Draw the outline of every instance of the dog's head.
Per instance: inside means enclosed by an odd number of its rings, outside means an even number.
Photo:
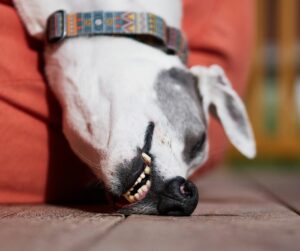
[[[49,82],[63,109],[63,124],[64,132],[72,148],[82,160],[86,162],[103,182],[109,191],[117,198],[125,197],[128,203],[121,211],[128,213],[187,215],[192,213],[197,204],[198,198],[197,190],[193,184],[185,178],[205,162],[208,154],[208,138],[207,134],[210,110],[219,119],[232,143],[246,156],[251,157],[255,156],[255,145],[252,132],[243,103],[233,89],[221,68],[216,66],[208,68],[198,67],[187,69],[176,56],[171,56],[149,46],[128,38],[104,37],[94,37],[92,38],[78,38],[66,41],[59,45],[48,47],[46,54],[46,69]],[[43,20],[42,24],[36,23],[41,28],[45,25]]]

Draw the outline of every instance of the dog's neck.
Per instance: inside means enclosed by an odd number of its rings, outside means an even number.
[[[108,11],[115,11],[126,10],[138,12],[150,12],[157,15],[161,17],[166,21],[169,26],[172,26],[180,29],[181,23],[181,16],[182,8],[180,0],[150,0],[152,1],[144,0],[115,0],[111,1],[103,0],[96,1],[98,5],[101,10]],[[95,6],[88,6],[91,7],[98,8]]]
[[[47,18],[54,12],[58,10],[64,10],[67,12],[79,12],[102,11],[120,11],[143,12],[150,12],[163,18],[168,25],[180,29],[181,24],[182,8],[181,0],[124,0],[88,0],[90,1],[82,0],[63,1],[61,0],[26,1],[26,3],[22,0],[13,0],[26,25],[30,34],[37,37],[43,37]]]

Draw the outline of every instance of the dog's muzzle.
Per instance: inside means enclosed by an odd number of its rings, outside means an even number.
[[[152,159],[147,153],[143,152],[140,157],[139,155],[132,160],[129,165],[130,169],[124,168],[120,168],[120,178],[123,189],[122,193],[127,202],[125,210],[121,209],[122,212],[126,214],[137,213],[145,213],[145,209],[150,204],[152,209],[146,213],[163,215],[184,216],[191,215],[195,209],[198,203],[198,192],[196,186],[191,182],[179,176],[174,178],[165,180],[161,178],[157,172]]]

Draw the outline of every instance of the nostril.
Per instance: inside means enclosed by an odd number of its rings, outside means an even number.
[[[196,186],[192,182],[188,181],[181,177],[177,177],[167,182],[160,196],[158,206],[158,210],[160,214],[169,215],[189,215],[193,212],[197,205],[198,201],[198,192]]]
[[[182,196],[186,197],[190,197],[194,196],[194,187],[193,183],[192,183],[188,181],[184,182],[184,183],[180,185],[180,192]]]

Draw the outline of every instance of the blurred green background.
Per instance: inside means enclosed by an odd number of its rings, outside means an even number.
[[[228,156],[228,161],[235,166],[240,166],[283,168],[300,168],[300,0],[256,0],[256,48],[253,57],[253,65],[246,97],[245,98],[256,137],[258,154],[254,161],[247,161],[232,148]]]

